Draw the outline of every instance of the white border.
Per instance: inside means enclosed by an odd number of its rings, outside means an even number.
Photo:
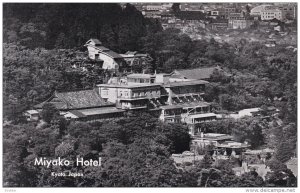
[[[2,148],[2,132],[3,114],[2,103],[3,105],[2,96],[3,83],[2,78],[2,64],[3,60],[2,55],[3,51],[3,47],[1,45],[0,52],[1,61],[0,64],[0,72],[1,70],[0,79],[0,95],[1,93],[0,101],[1,113],[0,124],[1,128],[0,141],[0,155],[1,153],[0,160],[1,163],[0,168],[0,180],[1,188],[0,192],[15,192],[36,193],[40,193],[41,191],[44,193],[67,192],[78,192],[82,193],[83,192],[88,193],[97,191],[98,192],[104,192],[113,193],[117,191],[132,193],[149,192],[153,192],[157,193],[158,191],[181,193],[184,191],[199,193],[200,192],[214,193],[220,191],[223,193],[230,193],[253,192],[272,192],[270,191],[276,192],[284,190],[287,190],[287,188],[187,188],[189,187],[183,188],[96,188],[92,187],[86,188],[53,188],[55,187],[47,188],[3,188],[3,184],[2,177],[3,173],[2,162],[2,157],[3,153]],[[139,2],[143,3],[150,2],[165,3],[169,2],[171,3],[176,2],[181,3],[186,2],[197,3],[195,2],[222,3],[236,3],[240,2],[243,3],[282,2],[286,3],[290,2],[297,3],[297,0],[291,0],[287,1],[281,0],[265,0],[261,1],[239,0],[240,1],[232,0],[233,1],[211,0],[200,1],[192,0],[185,1],[179,0],[168,1],[158,0],[130,0],[126,1],[122,0],[115,1],[103,0],[90,0],[86,1],[78,0],[43,0],[45,1],[33,0],[28,1],[24,0],[0,0],[2,5],[0,9],[1,17],[1,26],[0,31],[1,35],[0,40],[2,45],[3,41],[3,31],[2,33],[3,25],[3,14],[2,16],[3,3],[41,3],[45,2],[50,3],[69,3],[73,2],[80,3],[114,3]],[[298,190],[299,192],[299,178],[298,181],[298,188],[294,188],[295,192]],[[297,13],[298,18],[298,27],[299,25],[299,14]],[[298,67],[298,75],[300,71],[300,67]],[[297,59],[299,64],[299,53]],[[297,99],[300,92],[298,88],[298,92]],[[297,11],[299,10],[298,4],[297,6]],[[298,121],[300,117],[298,112]],[[299,131],[298,133],[298,140],[299,138]],[[299,149],[299,142],[298,144],[298,151]],[[299,38],[298,39],[298,44],[299,46]],[[298,110],[299,108],[299,102],[298,104]],[[298,36],[299,37],[299,30],[298,32]],[[299,167],[299,160],[298,165]]]

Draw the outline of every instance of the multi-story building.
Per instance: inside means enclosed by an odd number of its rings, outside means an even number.
[[[233,136],[225,134],[215,133],[209,133],[199,132],[194,136],[192,138],[191,145],[191,149],[195,150],[194,151],[198,148],[203,148],[208,145],[212,145],[214,148],[213,156],[214,158],[227,159],[230,157],[228,156],[233,156],[237,158],[242,158],[242,155],[245,150],[251,146],[246,142],[242,143],[234,141],[233,140]]]
[[[212,113],[210,103],[204,102],[203,97],[205,90],[205,85],[209,82],[201,80],[182,79],[175,82],[170,81],[170,74],[131,74],[122,78],[115,77],[109,80],[107,84],[100,84],[94,89],[82,90],[63,92],[56,92],[46,101],[35,106],[37,113],[41,111],[45,103],[51,103],[59,110],[61,115],[68,119],[87,120],[94,120],[98,119],[119,117],[123,116],[125,111],[147,111],[152,113],[162,121],[167,122],[174,122],[187,124],[191,135],[193,135],[201,122],[211,121],[216,119],[216,115]]]
[[[102,61],[102,67],[103,69],[119,71],[131,71],[131,68],[133,64],[142,65],[147,61],[151,61],[153,59],[147,54],[145,54],[134,52],[129,51],[124,54],[119,54],[103,46],[101,42],[97,39],[91,39],[83,46],[86,46],[88,50],[89,58],[97,61],[98,60]]]
[[[228,28],[231,29],[244,29],[250,27],[251,24],[253,24],[253,21],[246,19],[246,18],[243,13],[243,12],[239,13],[233,13],[229,14],[228,19]]]
[[[284,10],[285,9],[284,6],[280,7],[272,5],[260,5],[251,9],[250,15],[255,16],[260,16],[261,20],[274,20],[272,19],[282,20],[284,19],[283,12],[285,11],[285,13],[289,13],[290,9],[289,11],[287,7],[286,9],[288,10]]]
[[[283,19],[282,12],[280,9],[274,8],[270,8],[270,10],[267,6],[266,9],[264,9],[261,13],[261,20],[272,20],[274,19],[281,20]]]
[[[107,84],[101,84],[97,85],[100,97],[104,99],[104,101],[115,103],[117,108],[125,110],[144,110],[155,112],[159,119],[165,122],[171,122],[184,123],[188,125],[191,134],[193,134],[199,123],[216,119],[216,115],[211,112],[210,104],[204,101],[202,96],[204,95],[206,81],[200,80],[182,79],[175,82],[170,81],[170,74],[132,74],[122,78],[115,78]]]
[[[270,4],[265,5],[261,5],[257,6],[252,9],[251,10],[250,14],[254,16],[260,16],[262,20],[271,20],[275,18],[279,20],[292,20],[296,18],[296,6],[295,4],[283,3],[277,3],[274,5],[268,5]]]
[[[263,9],[264,11],[266,7],[269,7],[273,5],[260,5],[258,6],[257,6],[251,9],[250,11],[250,15],[255,16],[261,16],[261,15],[263,11]]]
[[[296,13],[297,13],[296,9],[296,5],[294,4],[279,4],[278,7],[278,9],[282,11],[282,16],[283,20],[292,20],[296,18]]]
[[[127,64],[127,69],[128,71],[132,71],[132,67],[136,65],[141,67],[147,64],[148,63],[152,62],[153,59],[151,58],[149,54],[142,54],[135,51],[129,51],[124,54],[120,54],[126,62]]]
[[[150,5],[145,5],[144,8],[144,10],[149,11],[161,11],[163,6],[161,5],[163,4],[148,4]]]
[[[101,42],[97,39],[91,39],[83,46],[86,46],[88,50],[90,60],[91,59],[97,60],[101,60],[103,61],[103,65],[102,68],[104,69],[113,70],[117,70],[124,65],[125,65],[125,62],[122,56],[115,52],[103,46]]]
[[[223,19],[225,20],[220,20],[214,21],[210,24],[211,28],[211,29],[216,30],[226,30],[228,27],[228,20]]]

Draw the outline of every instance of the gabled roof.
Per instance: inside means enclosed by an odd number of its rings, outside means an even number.
[[[99,96],[99,94],[94,90],[78,90],[80,91],[62,92],[58,92],[55,94],[58,98],[62,100],[68,104],[69,108],[75,109],[80,108],[89,108],[93,107],[106,106],[110,104],[106,102]]]
[[[86,42],[84,46],[90,46],[95,48],[96,49],[97,49],[102,52],[102,53],[107,55],[112,58],[123,58],[122,56],[106,47],[102,46],[102,43],[97,39],[90,39],[90,40]]]
[[[93,38],[89,40],[88,40],[85,45],[89,45],[88,44],[96,46],[102,45],[102,43],[97,39],[93,39]]]
[[[102,51],[107,52],[105,51],[110,51],[110,49],[103,46],[96,46],[96,48]]]
[[[182,77],[180,78],[195,79],[199,80],[204,79],[209,79],[215,70],[222,70],[218,67],[207,67],[205,68],[188,69],[186,70],[176,70],[171,74],[175,74],[174,75],[174,78],[178,78],[178,75]],[[172,77],[173,75],[171,76]]]
[[[95,90],[94,90],[88,89],[90,90],[81,90],[65,92],[55,92],[53,96],[48,100],[35,106],[37,108],[42,108],[43,104],[47,102],[54,104],[56,108],[60,110],[75,109],[81,109],[98,107],[105,106],[109,106],[113,105],[112,103],[104,101]]]
[[[122,56],[115,52],[111,50],[104,50],[103,53],[104,53],[111,57],[112,58],[124,58]]]

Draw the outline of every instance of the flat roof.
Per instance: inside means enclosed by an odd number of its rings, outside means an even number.
[[[249,146],[251,145],[242,143],[231,141],[225,141],[225,142],[216,146],[216,147],[223,148],[230,148],[235,149],[244,148],[251,147]]]
[[[159,106],[163,109],[169,109],[184,108],[190,108],[205,107],[210,105],[210,103],[204,102],[200,101],[202,102],[197,102],[185,103],[181,104],[169,105]]]
[[[197,135],[193,137],[193,141],[201,140],[205,139],[210,140],[228,140],[233,138],[232,136],[227,134],[211,133],[207,133],[202,135],[204,136],[202,138],[201,135]]]
[[[84,115],[87,116],[96,115],[103,114],[116,113],[121,112],[125,112],[125,110],[114,108],[116,107],[104,107],[102,108],[96,108],[88,109],[76,110],[78,111]]]
[[[134,73],[136,74],[131,74],[127,75],[127,78],[155,78],[155,75],[150,74],[146,74]]]
[[[171,82],[170,83],[163,85],[166,87],[170,87],[183,86],[196,85],[201,84],[205,84],[209,83],[209,82],[202,80],[190,80],[192,81],[187,81]]]
[[[217,115],[214,113],[205,113],[203,114],[199,114],[189,115],[189,118],[197,118],[212,117]]]
[[[37,114],[40,113],[36,110],[27,110],[26,112],[30,114]]]
[[[147,83],[131,83],[129,84],[99,84],[96,86],[101,87],[105,87],[120,88],[135,88],[150,87],[155,87],[159,86],[159,88],[161,84],[151,83],[153,84]]]

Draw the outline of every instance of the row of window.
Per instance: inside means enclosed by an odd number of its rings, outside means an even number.
[[[159,96],[160,95],[160,91],[159,90],[155,91],[157,90],[151,90],[153,91],[149,91],[135,92],[133,93],[132,97],[140,97],[149,96],[151,97],[157,95]],[[127,91],[120,91],[119,94],[120,97],[124,97],[123,96],[127,97],[129,96],[129,92]]]
[[[172,88],[173,93],[176,94],[181,94],[190,93],[197,92],[201,92],[203,91],[203,87],[189,87],[191,88],[187,87],[182,87],[180,88]]]
[[[142,78],[128,78],[128,82],[141,83],[154,83],[155,80],[154,79]]]
[[[277,17],[275,16],[265,16],[262,18],[269,18],[272,19]]]
[[[188,113],[192,114],[197,113],[205,113],[209,112],[209,107],[198,107],[194,109],[193,108],[183,109],[177,109],[165,110],[164,113],[166,115],[179,115],[183,113]]]
[[[269,12],[265,13],[267,12],[263,12],[263,15],[274,15],[275,14],[276,15],[278,13]],[[282,13],[278,12],[279,15],[282,15],[280,14]]]

